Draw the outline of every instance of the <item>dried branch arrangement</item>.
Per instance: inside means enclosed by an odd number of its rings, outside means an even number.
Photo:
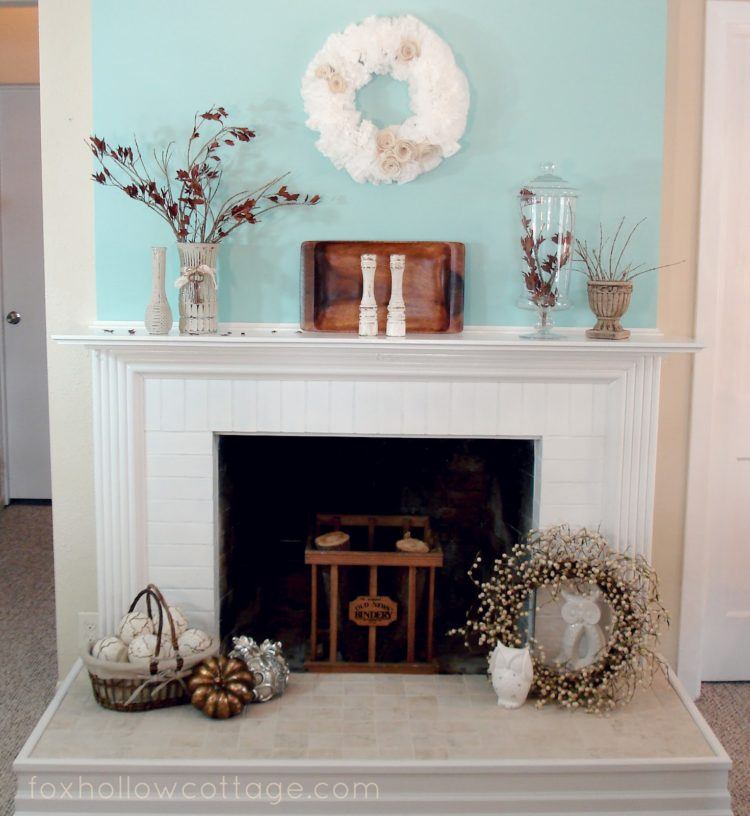
[[[510,647],[531,646],[534,665],[534,682],[531,693],[538,697],[538,705],[554,702],[570,709],[581,709],[595,713],[604,713],[631,700],[637,688],[651,681],[656,670],[664,665],[654,649],[661,626],[669,623],[667,614],[660,601],[656,574],[642,557],[633,558],[613,551],[599,532],[583,529],[573,532],[566,525],[531,531],[520,544],[485,568],[479,555],[468,574],[479,591],[476,606],[469,614],[466,625],[453,633],[465,636],[466,646],[493,649],[498,642]],[[559,599],[563,589],[571,586],[578,591],[595,584],[613,614],[607,642],[594,663],[575,671],[545,660],[543,644],[528,634],[529,605],[537,590],[545,587],[552,599]]]
[[[522,234],[520,241],[524,263],[523,272],[525,285],[531,300],[536,306],[553,308],[557,304],[558,292],[558,273],[570,262],[573,237],[570,231],[561,232],[548,236],[541,232],[535,233],[531,220],[525,210],[537,202],[538,198],[532,190],[524,188],[519,191],[520,215]],[[552,252],[545,248],[545,244],[549,239],[554,245]]]
[[[625,254],[632,239],[637,230],[646,219],[641,219],[630,230],[626,237],[622,238],[621,247],[618,243],[623,235],[625,220],[623,216],[611,238],[605,235],[602,225],[599,226],[599,245],[590,245],[585,241],[575,240],[575,260],[585,265],[581,271],[592,281],[614,281],[629,282],[644,274],[675,265],[680,262],[645,268],[645,264],[636,264],[624,261]]]
[[[131,146],[114,146],[93,135],[86,141],[101,169],[91,175],[97,183],[119,189],[132,199],[141,202],[167,222],[179,242],[218,243],[243,224],[256,224],[261,216],[279,207],[295,205],[316,205],[321,197],[290,192],[281,182],[286,174],[277,177],[253,190],[243,190],[223,200],[217,197],[222,186],[223,168],[222,152],[255,138],[255,132],[246,127],[228,124],[228,112],[222,106],[214,106],[204,113],[195,115],[192,129],[184,151],[184,160],[175,169],[175,147],[172,141],[159,154],[154,150],[153,159],[158,172],[152,173],[144,159],[136,138]]]

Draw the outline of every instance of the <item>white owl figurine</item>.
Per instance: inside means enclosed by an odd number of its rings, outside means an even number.
[[[595,587],[585,595],[574,590],[562,589],[562,594],[565,600],[561,610],[561,615],[567,626],[563,634],[560,652],[555,661],[570,670],[576,671],[594,663],[604,647],[606,640],[599,622],[601,618],[601,609],[597,601],[601,594],[599,587]]]
[[[489,672],[492,684],[498,698],[498,705],[510,709],[518,708],[523,705],[529,693],[533,680],[533,664],[529,648],[511,648],[498,643],[490,656],[489,665]]]

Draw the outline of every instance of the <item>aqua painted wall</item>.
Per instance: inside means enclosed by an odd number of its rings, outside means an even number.
[[[514,306],[519,287],[515,191],[548,159],[556,160],[561,173],[581,188],[577,234],[593,237],[600,220],[612,225],[622,216],[648,219],[633,246],[633,254],[652,265],[658,258],[666,21],[665,0],[533,0],[420,0],[408,4],[400,0],[274,0],[262,3],[257,0],[93,0],[94,121],[96,134],[126,144],[136,132],[144,149],[185,137],[195,112],[220,103],[229,109],[234,122],[255,128],[259,136],[251,146],[235,153],[231,176],[245,186],[291,169],[290,188],[319,193],[324,199],[317,208],[275,211],[263,224],[238,230],[220,252],[220,316],[223,321],[296,322],[299,314],[299,244],[308,239],[439,239],[462,241],[467,245],[466,321],[475,325],[519,325],[532,322],[532,316]],[[316,134],[306,128],[299,79],[328,34],[373,14],[397,15],[413,12],[449,42],[471,85],[472,105],[461,151],[434,171],[404,186],[361,186],[331,164],[314,146]],[[99,320],[141,320],[150,290],[150,246],[169,245],[169,280],[178,274],[170,229],[158,217],[113,189],[96,187],[96,267]],[[398,85],[381,80],[361,93],[364,110],[375,118],[406,117],[407,96]],[[655,325],[657,280],[654,275],[640,279],[627,322],[634,327]],[[562,325],[589,325],[583,276],[575,275],[573,291],[574,308],[557,318]]]

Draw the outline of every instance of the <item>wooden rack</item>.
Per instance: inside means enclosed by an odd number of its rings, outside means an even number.
[[[443,564],[443,553],[439,546],[426,553],[406,553],[395,549],[388,551],[374,550],[377,528],[395,528],[403,533],[419,530],[426,543],[431,544],[429,521],[426,517],[341,515],[320,515],[316,519],[316,536],[325,528],[339,529],[368,527],[368,550],[318,550],[311,539],[305,551],[305,563],[311,566],[311,610],[310,655],[305,667],[313,671],[370,671],[416,673],[428,673],[436,671],[433,654],[434,648],[435,573]],[[367,601],[384,611],[396,605],[391,599],[378,596],[378,571],[382,568],[405,570],[407,586],[406,635],[404,662],[378,662],[377,657],[378,628],[387,631],[388,621],[377,620],[368,625],[367,662],[358,662],[338,660],[340,602],[362,602],[366,606]],[[369,597],[354,599],[340,597],[341,571],[354,568],[367,568],[369,575]],[[417,575],[422,568],[426,571],[427,589],[426,634],[424,647],[425,661],[417,659]],[[328,632],[319,628],[320,572],[328,574]],[[328,660],[317,660],[318,645],[327,633]]]

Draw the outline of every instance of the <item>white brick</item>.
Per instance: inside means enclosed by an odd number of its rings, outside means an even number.
[[[173,455],[153,455],[147,457],[147,476],[152,477],[194,477],[213,478],[213,456],[207,456],[171,454]]]
[[[593,406],[592,433],[599,435],[605,435],[608,416],[608,394],[612,393],[608,384],[598,384],[594,386],[593,399]]]
[[[330,426],[330,401],[331,383],[327,381],[308,381],[307,386],[307,397],[305,405],[305,430],[309,433],[328,433]]]
[[[275,432],[281,430],[281,385],[279,381],[266,381],[258,381],[257,422],[259,431]]]
[[[524,433],[523,396],[523,389],[521,383],[500,383],[498,387],[497,428],[496,433],[501,436],[518,436]]]
[[[213,501],[190,500],[186,501],[178,500],[148,499],[147,504],[147,517],[149,522],[167,521],[182,522],[194,522],[209,523],[213,521]]]
[[[214,584],[214,570],[212,565],[205,567],[181,566],[158,566],[151,564],[149,572],[151,581],[161,587],[178,587],[183,590],[205,590],[212,591]]]
[[[572,434],[594,434],[594,419],[593,415],[594,405],[594,385],[581,383],[572,386],[570,396],[570,430]]]
[[[281,381],[281,418],[282,428],[285,433],[305,433],[305,413],[306,387],[304,382],[298,381]]]
[[[601,483],[548,482],[544,482],[543,487],[543,500],[553,505],[601,505],[602,489]]]
[[[205,455],[213,455],[213,437],[211,433],[203,432],[174,432],[152,431],[146,433],[146,450],[148,455],[167,454],[181,454],[190,455],[194,454]]]
[[[378,433],[378,418],[377,389],[379,385],[375,382],[366,381],[355,383],[354,392],[354,432],[360,434],[373,435]]]
[[[212,546],[214,541],[213,523],[198,523],[182,521],[173,521],[167,522],[149,521],[147,528],[147,534],[149,545],[197,545]]]
[[[545,408],[547,399],[546,384],[542,383],[522,383],[521,390],[522,422],[519,418],[519,424],[529,436],[541,436],[544,432],[546,412]]]
[[[232,382],[232,427],[235,432],[252,433],[257,429],[257,382],[249,379],[243,379]]]
[[[213,495],[213,479],[203,478],[175,477],[148,477],[147,482],[148,498],[153,499],[194,499],[211,500]]]
[[[427,426],[427,382],[408,382],[403,384],[404,389],[403,402],[403,434],[425,434]]]
[[[604,439],[600,437],[580,436],[545,436],[543,440],[543,457],[553,459],[569,459],[573,460],[586,459],[602,459],[604,452]]]
[[[545,434],[566,435],[571,434],[571,421],[570,400],[571,386],[566,383],[551,383],[546,386],[547,397],[546,402]]]
[[[164,379],[161,383],[161,429],[165,431],[183,431],[185,427],[185,381],[180,379]]]
[[[331,426],[329,431],[341,434],[349,434],[354,432],[354,382],[334,381],[331,385]]]
[[[213,432],[232,431],[232,405],[231,384],[230,380],[213,379],[208,381],[208,404],[209,426]]]
[[[450,434],[464,436],[471,436],[473,432],[474,404],[475,394],[474,383],[457,382],[450,385]]]
[[[208,382],[204,379],[186,380],[185,391],[185,430],[210,431],[208,416]]]
[[[169,603],[180,606],[187,615],[190,622],[195,626],[195,613],[204,613],[212,616],[214,594],[212,589],[203,589],[183,588],[165,584],[159,587]]]
[[[205,632],[218,635],[218,621],[213,611],[206,611],[189,608],[190,613],[189,618],[191,626],[199,629]]]
[[[161,429],[161,381],[157,379],[149,378],[144,379],[144,395],[145,429],[148,431],[156,431]]]
[[[387,435],[398,435],[402,433],[403,421],[403,391],[400,383],[386,382],[378,382],[377,389],[378,432]]]
[[[603,481],[603,460],[565,460],[559,459],[555,460],[545,457],[542,462],[542,477],[543,481],[566,482],[591,482],[595,483]]]
[[[475,434],[491,436],[495,434],[497,430],[498,387],[496,383],[488,382],[475,383],[473,403],[473,429]]]
[[[571,505],[549,505],[542,500],[539,522],[540,526],[549,526],[559,524],[568,524],[572,527],[587,527],[595,529],[602,523],[603,512],[601,506]]]
[[[428,382],[427,387],[427,434],[446,436],[449,427],[450,417],[450,384],[442,382]]]
[[[148,551],[149,564],[153,567],[159,567],[181,565],[188,567],[214,567],[214,548],[206,544],[162,544],[149,546]]]

